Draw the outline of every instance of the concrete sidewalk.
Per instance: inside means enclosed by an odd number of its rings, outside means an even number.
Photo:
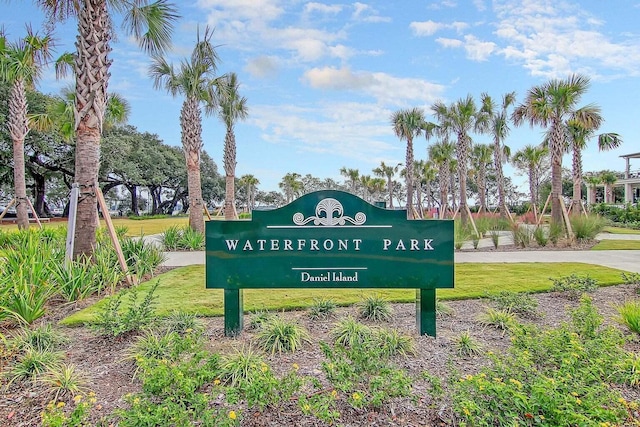
[[[547,263],[570,262],[591,264],[604,266],[632,272],[640,273],[640,250],[581,251],[550,250],[546,251],[471,251],[455,252],[454,257],[455,263]],[[174,267],[198,264],[205,264],[205,251],[196,252],[165,252],[166,260],[162,265]]]

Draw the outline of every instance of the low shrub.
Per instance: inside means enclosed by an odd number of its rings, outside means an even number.
[[[538,315],[537,308],[538,308],[538,304],[537,300],[527,293],[521,293],[509,291],[503,291],[496,293],[486,294],[486,296],[496,307],[499,310],[517,314],[527,317],[533,317]]]
[[[605,222],[601,217],[594,215],[584,216],[586,215],[571,215],[570,221],[575,238],[579,241],[589,240],[593,240],[596,236],[599,233],[605,228]]]
[[[309,308],[308,316],[312,319],[325,319],[329,318],[333,316],[337,307],[336,302],[330,299],[320,298],[319,299],[315,299]]]
[[[572,274],[572,275],[559,278],[549,278],[553,282],[552,289],[553,292],[559,292],[565,295],[568,299],[576,301],[585,293],[594,292],[598,287],[597,281],[589,277],[582,277]]]

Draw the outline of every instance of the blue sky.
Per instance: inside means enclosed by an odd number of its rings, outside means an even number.
[[[640,152],[640,0],[617,0],[613,3],[599,0],[486,0],[314,2],[295,0],[200,0],[178,2],[182,17],[177,26],[170,58],[175,64],[190,53],[198,30],[208,25],[216,29],[213,38],[221,58],[220,73],[236,71],[249,107],[249,119],[236,125],[237,155],[237,176],[250,173],[259,178],[261,190],[277,190],[281,177],[290,172],[343,180],[338,171],[344,166],[368,174],[382,162],[393,164],[404,161],[405,145],[394,136],[389,118],[395,110],[413,107],[425,108],[427,119],[433,120],[429,107],[438,99],[448,103],[470,94],[477,100],[483,91],[498,99],[506,92],[515,91],[519,103],[532,86],[579,72],[591,77],[591,87],[580,104],[597,103],[605,119],[601,132],[618,132],[624,139],[622,148],[599,154],[595,139],[584,156],[584,171],[606,169],[623,170],[624,162],[619,155]],[[118,27],[118,40],[113,43],[110,89],[124,95],[132,105],[130,123],[142,131],[157,133],[165,143],[180,146],[179,112],[183,100],[154,89],[147,75],[149,60]],[[15,1],[3,4],[0,22],[12,40],[23,35],[25,22],[38,29],[44,20],[32,1]],[[222,170],[224,127],[216,117],[204,117],[204,147]],[[541,141],[543,129],[525,126],[513,129],[506,143],[514,150]],[[73,50],[75,21],[57,27],[58,51]],[[40,90],[54,94],[70,82],[56,82],[51,71],[41,81]],[[426,159],[427,141],[422,138],[415,141],[416,159]],[[526,177],[516,177],[512,168],[506,170],[526,192]],[[488,135],[472,135],[474,143],[490,143]],[[570,159],[565,157],[564,166],[570,168]],[[640,170],[638,160],[631,167]]]

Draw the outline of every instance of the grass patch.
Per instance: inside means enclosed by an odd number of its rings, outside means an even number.
[[[640,240],[602,240],[590,249],[592,250],[640,250]]]
[[[640,234],[640,230],[636,229],[627,228],[621,227],[606,226],[605,228],[604,226],[603,232],[614,234]]]
[[[598,281],[600,286],[608,286],[622,283],[621,270],[599,266],[579,263],[549,263],[479,264],[466,263],[456,265],[455,274],[455,289],[439,289],[436,294],[440,300],[456,300],[482,297],[488,292],[500,290],[516,292],[542,292],[550,290],[552,286],[549,277],[558,278],[573,274],[586,275]],[[139,296],[144,295],[157,281],[161,281],[155,292],[156,314],[164,318],[174,311],[197,314],[201,316],[219,316],[223,314],[223,289],[205,289],[204,265],[193,265],[172,270],[140,285]],[[377,295],[387,301],[409,303],[415,302],[415,289],[275,289],[267,291],[260,289],[246,289],[244,293],[244,312],[263,310],[277,311],[310,308],[316,299],[325,298],[329,295],[336,305],[343,306],[355,304],[368,295]],[[103,300],[62,320],[62,325],[73,326],[92,322],[100,308],[107,302]]]

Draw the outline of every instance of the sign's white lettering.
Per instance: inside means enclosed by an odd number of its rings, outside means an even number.
[[[253,241],[249,239],[244,240],[238,239],[225,239],[227,251],[232,252],[240,250],[245,252],[262,251],[323,251],[327,252],[334,251],[360,251],[360,247],[362,243],[363,239],[326,239],[322,240],[316,239],[269,239],[269,242],[265,239],[257,239]]]
[[[358,282],[359,280],[357,271],[350,274],[346,274],[342,272],[338,272],[330,271],[309,273],[311,272],[301,271],[300,281],[303,282]]]

